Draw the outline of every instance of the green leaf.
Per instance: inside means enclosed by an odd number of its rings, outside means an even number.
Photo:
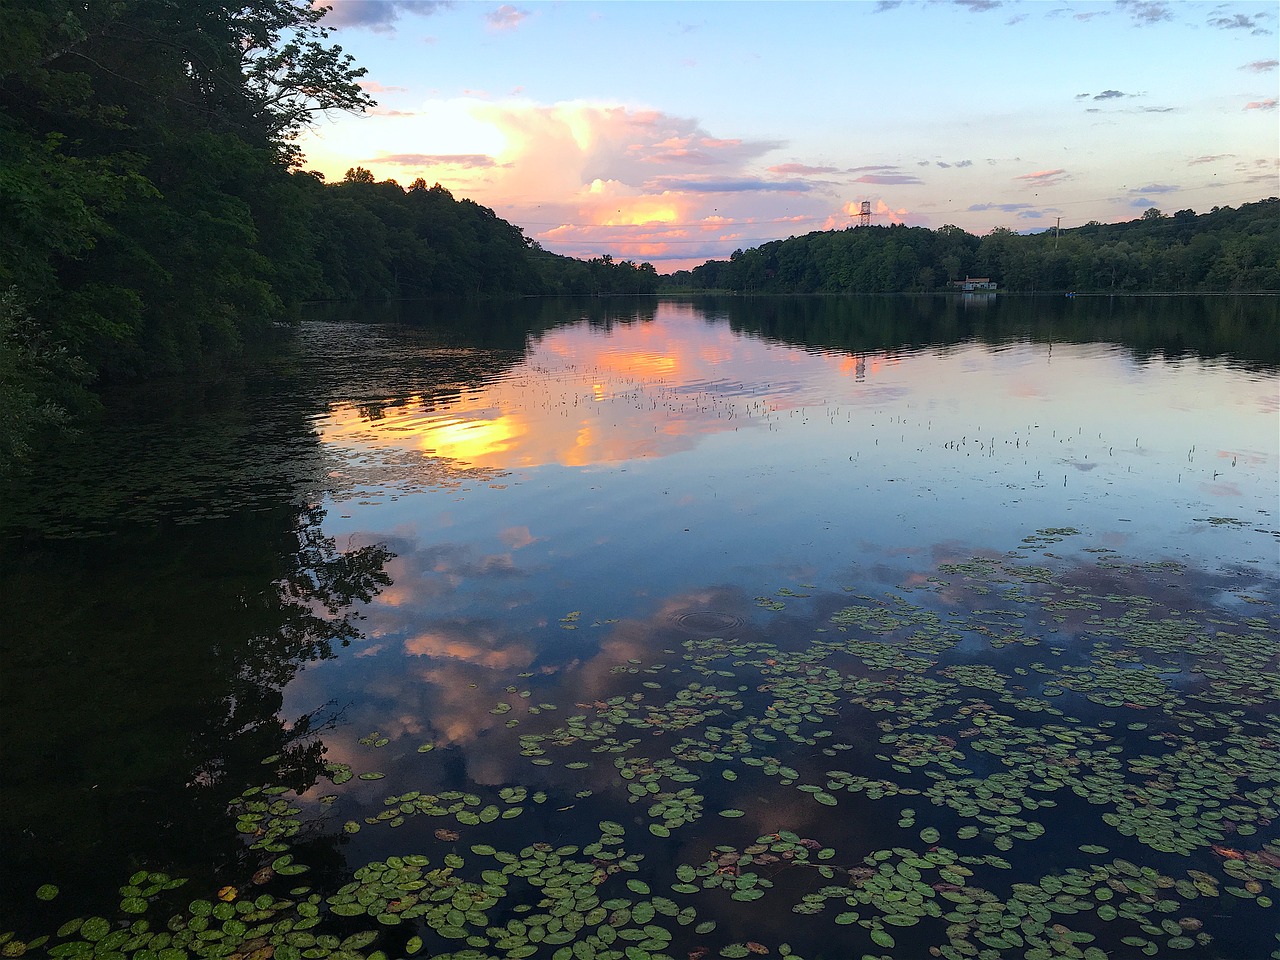
[[[881,929],[873,929],[870,933],[871,938],[877,945],[887,949],[892,949],[895,945],[896,941],[888,932]]]

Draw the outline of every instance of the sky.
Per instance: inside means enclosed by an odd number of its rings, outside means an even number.
[[[379,105],[363,115],[322,116],[300,142],[306,163],[332,182],[356,165],[406,186],[419,177],[494,210],[547,250],[584,259],[603,256],[651,263],[664,274],[773,240],[856,225],[862,202],[870,203],[871,222],[936,228],[951,223],[980,236],[999,226],[1022,232],[1135,219],[1147,209],[1207,211],[1280,195],[1279,4],[1143,0],[1065,3],[1052,0],[888,0],[861,2],[734,2],[327,0],[331,38],[369,72],[360,82]]]

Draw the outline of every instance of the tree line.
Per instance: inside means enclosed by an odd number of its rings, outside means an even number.
[[[377,182],[369,170],[354,166],[337,184],[325,185],[311,173],[309,212],[315,238],[314,263],[318,276],[309,291],[311,300],[382,300],[420,297],[494,295],[602,295],[654,293],[659,277],[651,264],[617,261],[607,255],[585,261],[548,252],[494,212],[468,199],[457,200],[439,183],[429,187],[421,177],[404,189],[394,180]]]
[[[356,168],[335,185],[305,171],[296,138],[316,116],[332,110],[361,111],[374,103],[358,84],[365,71],[328,38],[323,9],[305,0],[5,0],[0,15],[0,211],[0,466],[20,452],[32,432],[93,401],[93,390],[120,379],[182,372],[234,358],[311,299],[473,294],[506,295],[651,292],[658,282],[652,266],[601,258],[583,262],[545,252],[490,210],[419,181],[406,189]]]
[[[664,278],[664,290],[696,289],[754,293],[879,293],[928,292],[951,289],[953,282],[973,277],[990,278],[1002,289],[1016,292],[1061,291],[1122,293],[1280,290],[1280,199],[1272,198],[1235,207],[1216,207],[1204,215],[1188,209],[1167,215],[1152,207],[1136,220],[1116,224],[1088,223],[1078,228],[1025,235],[1000,227],[979,238],[951,224],[935,230],[904,225],[859,227],[809,234],[734,252],[728,261],[714,261]]]

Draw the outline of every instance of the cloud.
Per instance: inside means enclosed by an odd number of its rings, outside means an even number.
[[[811,166],[799,163],[787,163],[768,167],[768,172],[780,175],[803,175],[826,174],[839,172],[838,168],[829,166]]]
[[[381,0],[374,2],[367,0],[312,0],[312,7],[327,6],[331,8],[322,21],[323,25],[331,28],[362,27],[380,31],[390,31],[402,12],[422,16],[427,16],[453,6],[452,0]]]
[[[679,189],[685,191],[704,193],[719,193],[795,191],[804,192],[813,188],[802,181],[776,181],[748,178],[715,180],[669,177],[646,182],[645,186],[650,189],[659,190]]]
[[[1267,15],[1259,14],[1254,17],[1247,16],[1243,14],[1236,14],[1232,16],[1223,16],[1211,17],[1207,22],[1211,26],[1223,29],[1234,29],[1247,30],[1253,35],[1269,35],[1272,31],[1261,25],[1258,21]]]
[[[367,113],[372,116],[389,117],[412,117],[418,115],[413,111],[407,111],[391,109],[379,107],[375,107],[368,110]]]
[[[534,657],[527,645],[516,643],[489,624],[464,621],[460,622],[435,624],[404,640],[404,652],[409,655],[461,661],[489,669],[508,670],[528,665]]]
[[[1146,26],[1173,20],[1173,14],[1169,4],[1163,0],[1118,0],[1118,6],[1123,10],[1128,11],[1134,23],[1139,26]]]
[[[1039,171],[1014,177],[1015,180],[1022,180],[1037,185],[1053,185],[1070,179],[1070,175],[1064,169],[1052,169]]]
[[[1277,99],[1273,98],[1260,101],[1251,101],[1245,105],[1244,110],[1257,110],[1268,111],[1275,110],[1277,106]]]
[[[1155,194],[1174,193],[1182,189],[1177,186],[1156,183],[1136,188],[1132,188],[1127,192],[1130,194]]]
[[[1280,169],[1280,160],[1272,159],[1258,159],[1254,163],[1256,171],[1245,175],[1245,182],[1252,183],[1266,184],[1273,194],[1277,173]]]
[[[367,162],[383,163],[404,166],[449,166],[470,169],[482,169],[494,167],[496,163],[492,157],[480,154],[434,154],[403,153],[399,154],[387,154],[372,158]]]
[[[859,183],[895,185],[920,184],[925,182],[915,176],[903,174],[864,174],[853,181]]]
[[[873,12],[880,13],[891,11],[901,6],[902,0],[878,0],[874,8]]]
[[[389,85],[385,85],[373,80],[362,79],[357,82],[361,89],[367,93],[407,92],[408,88],[401,86]]]
[[[514,550],[523,548],[539,541],[539,538],[534,537],[527,526],[507,527],[499,533],[499,539],[510,549]]]
[[[529,12],[509,4],[504,4],[486,15],[485,19],[491,30],[508,30],[516,28],[525,18],[529,16]]]
[[[1188,166],[1191,166],[1216,162],[1220,160],[1230,158],[1235,155],[1229,154],[1221,154],[1219,155],[1206,155],[1190,159],[1187,163]]]
[[[1112,99],[1127,98],[1135,95],[1129,94],[1113,89],[1109,89],[1095,95],[1091,99],[1098,100],[1108,100]]]
[[[1273,59],[1267,60],[1259,60],[1243,65],[1239,69],[1247,71],[1260,73],[1275,70],[1280,64],[1280,60]]]
[[[920,183],[906,168],[881,163],[850,168],[775,152],[787,147],[786,142],[717,135],[695,118],[670,115],[657,110],[590,101],[542,104],[524,99],[485,100],[463,97],[423,102],[415,118],[372,117],[353,133],[344,159],[331,165],[339,172],[362,158],[377,178],[439,180],[449,191],[495,210],[550,252],[586,259],[608,253],[619,259],[647,260],[672,270],[727,256],[733,250],[817,228],[845,200],[836,193],[837,184],[865,173],[894,178],[888,182]]]
[[[1009,203],[1003,204],[986,203],[982,204],[974,204],[965,209],[969,212],[983,212],[993,210],[1014,213],[1031,209],[1032,205],[1024,203]]]
[[[737,151],[743,144],[740,139],[718,139],[696,134],[670,137],[656,144],[642,142],[631,145],[627,148],[644,162],[652,164],[707,165],[721,165],[733,162]]]
[[[1003,6],[1002,0],[954,0],[955,5],[976,13],[986,12]]]
[[[938,161],[937,166],[944,169],[957,168],[965,168],[973,165],[973,160],[960,160],[962,161],[948,162]]]

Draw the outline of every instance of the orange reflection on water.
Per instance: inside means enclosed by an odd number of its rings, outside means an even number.
[[[334,407],[320,427],[323,439],[358,455],[361,450],[409,450],[480,469],[507,470],[552,465],[577,467],[672,455],[693,448],[703,436],[762,428],[770,417],[839,399],[852,381],[861,382],[897,360],[882,353],[852,356],[780,350],[768,341],[738,336],[726,325],[710,323],[666,305],[652,321],[616,325],[606,332],[584,324],[550,331],[507,371],[479,385],[363,406],[344,404]]]
[[[459,416],[437,419],[428,431],[418,437],[418,446],[425,452],[482,466],[498,466],[506,461],[508,451],[514,446],[525,427],[513,416],[506,415],[491,419],[465,419]]]
[[[406,449],[487,469],[509,469],[553,464],[579,466],[667,454],[690,447],[694,436],[734,428],[727,412],[693,388],[678,389],[679,385],[715,376],[717,366],[733,356],[731,332],[678,321],[674,323],[639,324],[609,338],[584,327],[553,332],[539,344],[535,354],[479,388],[452,393],[447,401],[419,396],[375,406],[377,417],[370,417],[370,405],[341,404],[334,407],[320,426],[323,440],[344,448]]]

